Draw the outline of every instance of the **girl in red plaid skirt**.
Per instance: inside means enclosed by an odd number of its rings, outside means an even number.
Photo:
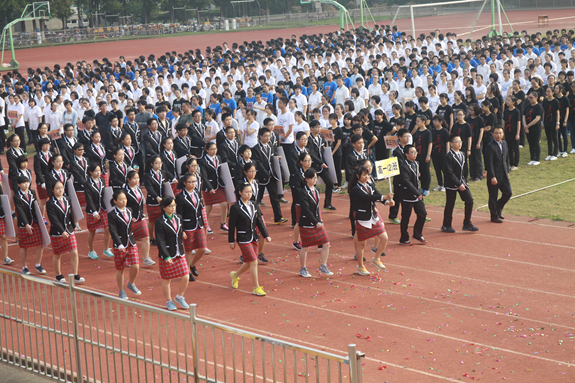
[[[206,233],[212,233],[207,217],[205,205],[203,202],[202,189],[202,184],[203,182],[198,163],[198,160],[195,158],[190,158],[184,163],[185,171],[183,167],[182,172],[183,174],[186,170],[188,174],[192,174],[196,176],[196,190],[197,194],[202,202],[202,214],[204,221],[204,226]]]
[[[302,244],[302,249],[300,253],[300,275],[304,277],[311,277],[306,265],[307,255],[308,248],[314,246],[322,246],[321,253],[320,273],[329,276],[333,275],[327,266],[330,244],[327,232],[321,219],[320,206],[320,197],[319,192],[315,187],[317,180],[317,174],[314,168],[310,168],[305,171],[304,175],[306,184],[300,191],[300,195],[298,199],[301,207],[301,215],[299,219],[299,228]]]
[[[261,234],[267,242],[271,241],[258,209],[251,201],[253,194],[253,190],[251,184],[247,182],[242,182],[236,189],[236,193],[239,195],[238,202],[231,206],[229,219],[230,227],[228,235],[228,240],[231,250],[235,249],[236,240],[242,252],[243,263],[236,272],[231,272],[232,286],[234,289],[238,289],[239,280],[240,275],[249,270],[253,284],[253,295],[265,296],[266,294],[262,286],[259,285],[257,267],[258,261],[257,247],[258,235],[256,229],[259,229]]]
[[[52,156],[50,140],[44,138],[39,140],[37,144],[38,152],[34,157],[34,171],[36,179],[36,188],[41,212],[45,213],[45,200],[49,197],[46,185],[46,176],[49,172],[50,163],[50,159]]]
[[[250,183],[252,187],[253,195],[251,201],[257,208],[262,216],[262,220],[265,226],[265,221],[259,204],[257,201],[258,192],[259,188],[265,186],[260,186],[256,179],[257,169],[255,162],[247,162],[243,167],[244,178],[244,182]],[[265,238],[261,234],[257,228],[256,229],[259,237],[258,246],[258,259],[266,264],[268,261],[264,254],[265,242]],[[250,150],[249,148],[244,150]]]
[[[140,183],[140,178],[138,172],[134,170],[130,170],[127,175],[127,181],[126,192],[128,204],[127,205],[131,210],[133,215],[132,222],[132,229],[136,241],[140,241],[139,254],[144,257],[144,264],[147,266],[152,266],[156,263],[150,257],[150,236],[148,226],[148,222],[144,217],[144,195],[139,185]]]
[[[162,167],[163,163],[159,155],[153,155],[149,160],[148,164],[149,171],[147,171],[144,177],[144,182],[147,192],[147,197],[146,201],[148,217],[148,230],[151,237],[151,244],[155,246],[154,229],[154,222],[162,215],[162,210],[160,205],[163,198],[165,197],[164,192],[164,184],[169,181],[165,177]]]
[[[384,227],[383,222],[376,208],[375,203],[380,202],[390,206],[394,206],[393,196],[393,192],[386,196],[381,195],[377,190],[370,175],[372,170],[370,162],[366,162],[366,166],[361,166],[356,169],[355,173],[349,182],[349,192],[350,200],[353,201],[352,207],[356,231],[354,237],[357,261],[358,261],[357,271],[359,275],[366,276],[371,274],[365,267],[363,262],[364,249],[367,239],[377,237],[380,241],[375,243],[377,248],[371,264],[380,269],[386,269],[380,259],[381,256],[385,256],[384,250],[387,245],[388,237]]]
[[[74,219],[72,213],[71,203],[68,197],[64,197],[64,185],[59,181],[52,185],[51,193],[53,196],[47,201],[46,206],[47,215],[50,222],[50,235],[52,244],[53,256],[53,267],[56,274],[56,280],[59,282],[65,282],[65,278],[61,272],[61,259],[62,255],[69,252],[71,257],[70,261],[74,278],[76,283],[81,283],[85,281],[78,273],[78,258],[77,243],[74,231]]]
[[[293,199],[291,208],[292,224],[294,228],[293,235],[294,240],[292,246],[297,250],[301,250],[301,245],[299,227],[298,223],[301,215],[301,206],[298,200],[298,198],[304,185],[304,174],[307,169],[311,168],[312,160],[310,155],[303,151],[297,158],[297,164],[295,172],[290,175],[289,183],[291,190]]]
[[[164,213],[155,223],[155,228],[157,243],[159,254],[159,264],[160,274],[162,278],[162,290],[167,301],[167,308],[174,311],[176,308],[174,301],[185,309],[190,308],[185,301],[184,294],[187,288],[189,281],[188,277],[189,271],[188,264],[186,260],[183,242],[187,235],[184,230],[182,216],[176,214],[176,203],[173,197],[167,196],[162,201],[161,205]],[[171,279],[179,279],[178,292],[173,301],[171,293]]]
[[[104,181],[101,177],[101,167],[97,162],[92,162],[88,169],[89,179],[85,188],[86,204],[86,220],[89,233],[88,238],[89,257],[92,259],[98,259],[98,256],[94,249],[94,239],[97,229],[104,229],[104,256],[113,257],[113,253],[110,247],[110,234],[108,226],[108,219],[104,201],[104,195],[105,185]]]
[[[228,210],[228,206],[222,180],[220,174],[221,159],[217,154],[217,145],[211,141],[206,144],[206,151],[204,156],[198,161],[201,168],[201,172],[203,179],[203,188],[202,190],[204,206],[205,204],[208,220],[211,213],[212,206],[216,204],[220,204],[220,220],[221,224],[220,229],[226,232],[228,231],[228,227],[226,223],[227,214]]]

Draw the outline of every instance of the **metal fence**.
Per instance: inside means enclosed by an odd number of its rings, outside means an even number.
[[[241,330],[197,317],[195,305],[191,305],[189,316],[110,296],[74,286],[72,274],[68,279],[68,285],[0,269],[0,292],[3,300],[0,306],[0,360],[63,382],[87,383],[94,382],[212,382],[340,382],[361,383],[361,355],[353,344],[348,346],[348,356],[341,356]]]

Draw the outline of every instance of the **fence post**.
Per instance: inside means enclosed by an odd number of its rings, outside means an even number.
[[[348,347],[348,355],[350,374],[350,382],[353,383],[358,383],[357,376],[358,373],[357,368],[356,348],[356,344],[349,344]]]
[[[69,288],[72,317],[73,332],[74,338],[74,344],[76,364],[76,383],[83,383],[82,365],[81,361],[80,352],[79,329],[78,324],[78,320],[76,300],[76,295],[74,289],[74,274],[68,274],[68,284]]]
[[[191,331],[192,339],[192,349],[194,376],[194,383],[200,383],[199,374],[199,366],[198,351],[197,328],[196,322],[197,314],[196,315],[197,305],[195,304],[190,304]]]

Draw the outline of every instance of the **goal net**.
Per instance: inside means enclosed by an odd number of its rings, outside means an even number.
[[[392,9],[393,18],[392,25],[397,25],[400,31],[410,34],[414,37],[418,36],[422,33],[426,35],[435,30],[438,29],[443,33],[451,32],[464,39],[471,33],[471,38],[476,38],[487,34],[491,28],[491,13],[490,0],[461,0],[457,1],[450,1],[423,3],[419,3],[399,6],[395,9]]]

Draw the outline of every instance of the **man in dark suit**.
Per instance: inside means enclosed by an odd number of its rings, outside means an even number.
[[[485,152],[485,168],[487,172],[487,185],[489,196],[489,200],[488,204],[491,215],[491,222],[498,223],[502,223],[504,218],[502,211],[505,205],[511,197],[512,193],[509,176],[509,159],[507,143],[502,139],[504,134],[502,127],[498,126],[493,131],[493,140],[487,146]],[[497,199],[499,189],[502,193],[501,198]]]
[[[405,172],[405,155],[403,149],[409,142],[411,138],[411,135],[407,129],[403,128],[398,131],[397,135],[399,139],[398,147],[393,150],[392,155],[396,157],[398,160],[400,171],[400,175],[393,177],[394,192],[395,200],[398,201],[402,201],[401,193],[403,189],[401,186],[401,182],[402,176],[401,172]],[[391,223],[396,224],[400,224],[400,220],[397,218],[399,210],[399,203],[389,208],[389,215],[388,217]]]
[[[412,210],[414,210],[417,217],[413,231],[413,238],[418,242],[422,244],[428,244],[422,235],[422,231],[425,223],[426,215],[426,211],[422,195],[419,188],[419,178],[420,176],[419,165],[416,159],[418,153],[416,149],[413,145],[407,145],[402,149],[404,150],[405,158],[401,176],[402,216],[400,228],[401,230],[400,244],[404,246],[413,246],[409,240],[408,227]]]
[[[218,146],[218,152],[223,162],[227,163],[230,171],[231,176],[233,179],[234,184],[243,179],[243,171],[238,163],[238,153],[239,145],[235,139],[235,129],[231,126],[227,126],[225,129],[225,139]]]

